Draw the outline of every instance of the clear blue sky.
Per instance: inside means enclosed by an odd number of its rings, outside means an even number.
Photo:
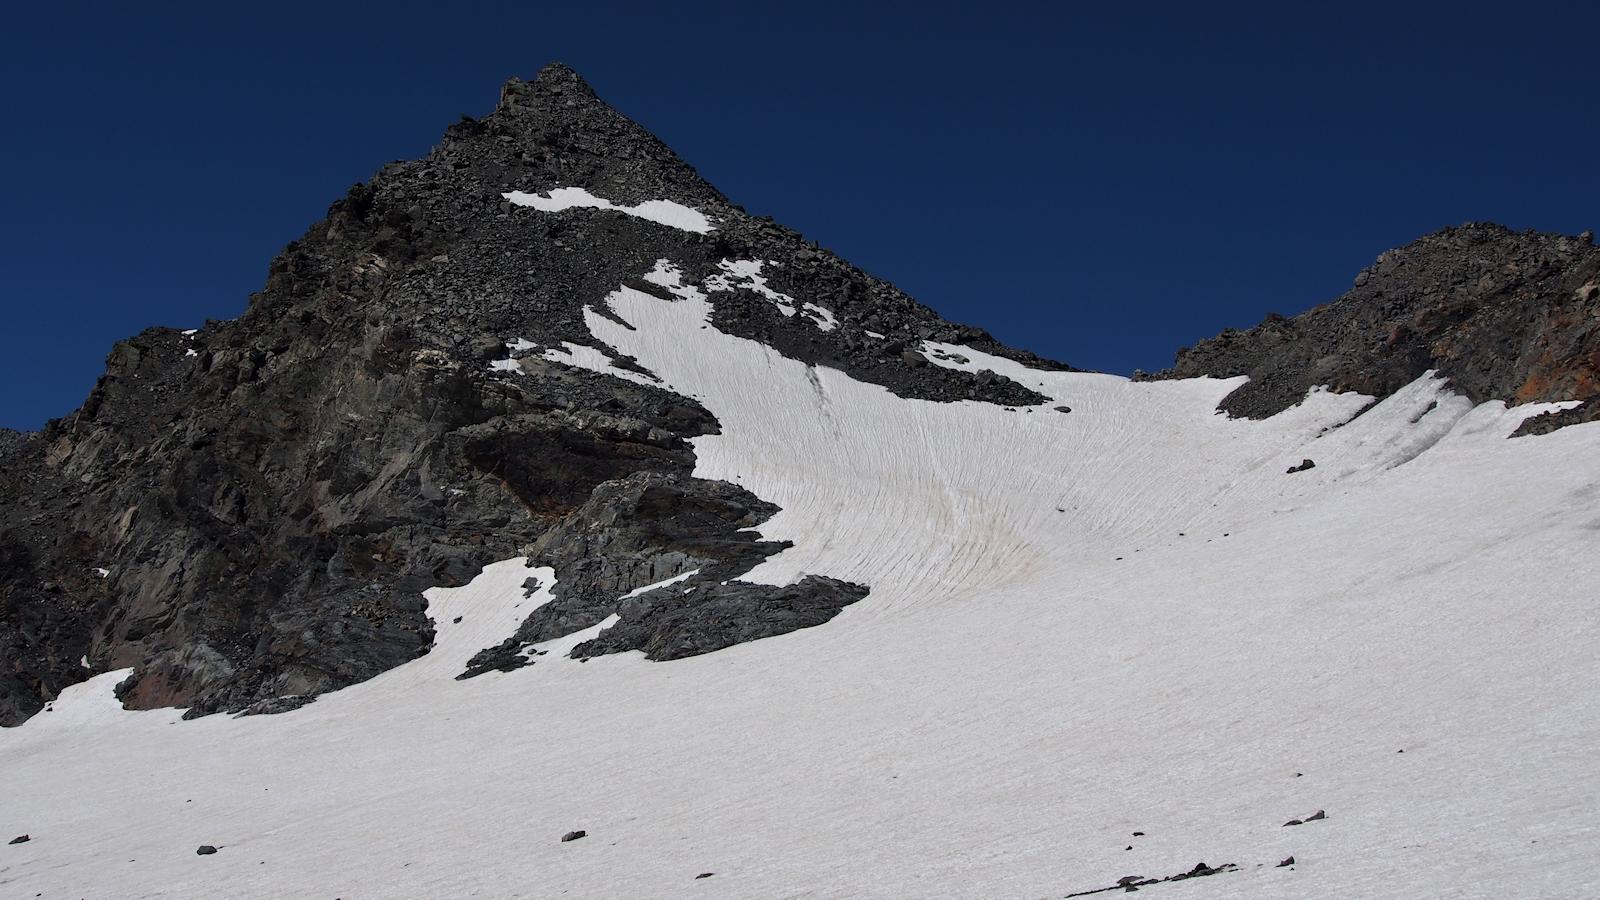
[[[263,3],[259,12],[220,11],[237,4],[15,4],[0,16],[5,199],[0,225],[0,425],[32,429],[80,404],[113,341],[153,324],[187,327],[239,314],[278,249],[320,217],[328,204],[387,160],[423,155],[456,116],[489,112],[502,80],[559,59],[578,69],[611,104],[653,130],[741,205],[774,217],[901,286],[951,319],[983,325],[1004,340],[1077,365],[1117,372],[1165,367],[1177,347],[1275,311],[1294,313],[1337,295],[1377,253],[1447,224],[1477,219],[1572,233],[1600,225],[1600,15],[1594,4],[1317,5],[1106,4],[1087,13],[1068,3],[653,3]]]

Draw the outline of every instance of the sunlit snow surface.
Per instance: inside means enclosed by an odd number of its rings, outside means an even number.
[[[513,204],[550,212],[576,208],[591,208],[615,211],[682,230],[697,233],[709,233],[713,227],[707,216],[697,210],[669,200],[649,200],[633,206],[616,205],[612,201],[595,196],[585,189],[576,187],[565,187],[551,190],[545,195],[516,191],[503,193],[502,197]]]
[[[964,347],[929,345],[1051,396],[1039,408],[915,402],[709,328],[706,296],[665,264],[650,275],[678,300],[620,288],[608,302],[635,331],[590,312],[592,336],[707,405],[723,433],[695,440],[698,476],[731,479],[783,508],[760,533],[796,542],[749,577],[779,584],[812,572],[870,584],[872,594],[823,626],[666,664],[627,654],[577,663],[561,653],[599,628],[552,643],[530,668],[455,682],[471,653],[509,635],[561,574],[508,560],[464,588],[429,592],[439,645],[429,656],[287,715],[178,722],[178,711],[121,712],[110,693],[121,672],[68,689],[49,712],[0,735],[0,839],[29,832],[31,843],[0,847],[0,896],[91,897],[1048,897],[1229,862],[1242,871],[1146,888],[1149,897],[1586,897],[1600,895],[1600,642],[1593,586],[1600,571],[1600,425],[1505,440],[1534,407],[1472,406],[1427,376],[1352,420],[1367,398],[1318,392],[1268,422],[1230,420],[1213,409],[1239,379],[1141,383],[1104,375],[1036,372]],[[1309,456],[1317,468],[1289,476],[1283,470]],[[1282,828],[1321,808],[1327,820]],[[600,363],[568,347],[571,364]]]

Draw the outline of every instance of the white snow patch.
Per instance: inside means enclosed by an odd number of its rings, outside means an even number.
[[[642,373],[617,366],[609,356],[597,348],[564,341],[561,349],[549,349],[542,355],[545,359],[602,373],[636,383],[656,386],[660,386],[659,380]],[[589,313],[590,309],[586,307],[585,312]]]
[[[90,570],[96,575],[101,578],[108,578],[110,573],[109,569],[101,567],[97,567]]]
[[[644,280],[662,287],[679,299],[696,299],[702,296],[697,288],[684,284],[681,269],[666,259],[659,259],[651,271],[643,276]]]
[[[802,310],[813,320],[819,330],[826,332],[833,330],[838,327],[838,320],[831,311],[827,309],[810,302],[805,302],[802,306]]]
[[[621,596],[618,600],[625,600],[634,598],[663,587],[678,583],[696,575],[700,570],[695,568],[665,579],[630,591]]]
[[[821,331],[830,331],[838,327],[838,321],[831,311],[810,302],[803,303],[788,295],[771,289],[762,273],[765,264],[759,260],[731,260],[725,259],[719,262],[720,274],[710,276],[705,281],[705,289],[713,291],[728,291],[740,288],[751,290],[769,300],[786,317],[792,317],[799,313]]]
[[[503,198],[516,205],[532,207],[541,211],[556,212],[574,208],[590,208],[614,211],[693,233],[708,233],[714,228],[709,218],[697,210],[670,200],[649,200],[633,206],[617,205],[606,199],[595,196],[585,189],[577,187],[564,187],[551,190],[547,196],[517,191],[502,194]]]
[[[488,367],[492,371],[498,371],[516,373],[521,373],[523,370],[517,358],[511,355],[537,349],[538,345],[524,338],[519,338],[504,344],[508,354],[506,358],[489,361]]]

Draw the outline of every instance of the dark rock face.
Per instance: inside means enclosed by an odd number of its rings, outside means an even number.
[[[21,449],[33,435],[4,428],[0,428],[0,459],[4,459],[21,450]]]
[[[1512,437],[1534,434],[1546,434],[1568,425],[1600,420],[1600,397],[1591,397],[1576,407],[1541,414],[1525,420]]]
[[[620,597],[638,589],[697,569],[696,580],[729,579],[788,545],[760,540],[745,530],[766,521],[778,509],[733,484],[691,478],[685,473],[642,472],[598,486],[584,504],[542,535],[530,549],[530,562],[555,568],[559,575],[552,600],[540,607],[504,643],[479,653],[469,664],[463,678],[493,670],[506,671],[528,664],[525,647],[594,626],[618,610]]]
[[[830,310],[839,327],[824,333],[745,288],[711,293],[717,326],[814,365],[830,365],[908,397],[1020,404],[1042,399],[995,373],[966,373],[908,361],[924,338],[966,342],[1043,367],[1047,362],[1002,348],[981,330],[948,323],[897,290],[771,221],[746,215],[648,133],[600,101],[574,72],[551,65],[534,82],[510,81],[490,116],[457,122],[424,160],[391,164],[351,192],[272,262],[267,283],[238,320],[208,323],[195,335],[156,327],[117,345],[85,406],[34,435],[0,434],[0,724],[15,725],[89,673],[134,667],[118,693],[129,707],[189,706],[191,716],[221,711],[279,712],[417,657],[433,642],[422,590],[468,582],[485,564],[531,547],[563,570],[556,604],[523,631],[544,638],[603,619],[618,594],[695,566],[729,579],[777,548],[733,533],[772,514],[770,507],[734,488],[693,481],[690,438],[719,430],[714,418],[690,398],[545,361],[537,351],[567,341],[593,345],[582,311],[669,258],[694,283],[718,272],[722,260],[761,259],[771,287]],[[716,223],[708,235],[591,208],[548,213],[507,203],[503,193],[579,186],[620,205],[665,198],[697,208]],[[514,373],[490,370],[517,339],[533,343]],[[772,614],[790,624],[820,619],[778,605]],[[697,625],[687,647],[715,644]],[[741,620],[740,634],[771,631]]]
[[[697,581],[690,586],[669,585],[624,601],[618,611],[620,621],[589,641],[577,645],[571,655],[581,658],[640,649],[651,660],[669,660],[709,653],[732,645],[822,624],[868,593],[867,587],[813,574],[792,585],[779,587],[742,582]]]
[[[1580,413],[1565,413],[1561,425],[1600,417],[1600,252],[1589,238],[1513,231],[1497,225],[1473,224],[1446,229],[1384,255],[1356,277],[1355,286],[1342,297],[1293,318],[1272,316],[1251,331],[1230,331],[1179,352],[1174,367],[1155,377],[1250,375],[1251,380],[1224,399],[1220,408],[1234,416],[1264,418],[1296,404],[1316,385],[1384,397],[1433,368],[1451,380],[1455,388],[1477,403],[1496,398],[1511,403],[1570,400],[1589,401]]]

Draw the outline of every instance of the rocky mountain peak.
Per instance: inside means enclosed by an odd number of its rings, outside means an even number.
[[[503,86],[495,110],[481,119],[466,118],[451,127],[433,158],[448,164],[475,167],[487,164],[509,186],[529,192],[565,187],[581,187],[615,202],[634,203],[665,198],[704,206],[727,207],[728,200],[654,135],[606,103],[574,69],[553,62],[531,80],[512,77]]]
[[[1178,352],[1174,367],[1157,377],[1249,375],[1251,380],[1224,399],[1221,409],[1235,415],[1262,419],[1297,403],[1317,385],[1385,397],[1430,369],[1448,377],[1456,389],[1476,402],[1498,399],[1508,403],[1577,401],[1581,408],[1529,421],[1529,431],[1600,417],[1600,251],[1593,246],[1591,232],[1576,236],[1510,229],[1494,223],[1474,222],[1446,228],[1383,254],[1357,275],[1351,289],[1336,299],[1294,317],[1272,316],[1248,331],[1231,330]]]
[[[1041,366],[1048,363],[1001,346],[981,330],[947,322],[900,291],[771,220],[745,215],[653,135],[599,99],[575,72],[558,64],[531,81],[510,80],[491,114],[454,123],[426,158],[386,165],[273,260],[267,282],[240,318],[189,331],[156,327],[117,345],[85,406],[0,457],[0,651],[0,725],[28,718],[64,687],[107,669],[132,668],[118,694],[129,707],[186,706],[192,714],[283,711],[424,654],[434,639],[421,591],[468,581],[487,563],[523,554],[565,570],[543,618],[523,627],[530,640],[590,627],[616,612],[619,596],[672,575],[699,571],[676,592],[624,615],[626,629],[588,646],[593,653],[639,649],[668,658],[820,623],[870,587],[812,579],[781,594],[736,578],[779,547],[741,533],[775,509],[731,485],[694,478],[692,438],[719,430],[715,417],[594,337],[590,324],[621,290],[670,293],[645,278],[664,264],[711,302],[711,325],[809,365],[831,367],[909,398],[1023,405],[1043,398],[1005,376],[933,366],[920,350],[925,339],[969,344]],[[528,663],[516,642],[480,660],[479,669]],[[575,354],[597,354],[608,376],[578,363]],[[714,617],[685,605],[701,597]]]

